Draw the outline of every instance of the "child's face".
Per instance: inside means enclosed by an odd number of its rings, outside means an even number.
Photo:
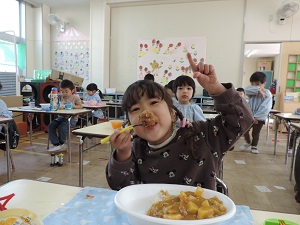
[[[238,91],[241,97],[245,98],[245,93],[242,91]]]
[[[189,102],[192,97],[193,93],[193,88],[191,86],[185,85],[183,86],[181,86],[177,87],[176,95],[178,99],[178,103],[181,104],[188,104],[191,102]]]
[[[68,98],[72,96],[74,90],[68,89],[70,88],[61,88],[60,91],[61,89],[61,93],[63,97],[64,98]]]
[[[151,112],[158,122],[155,125],[146,127],[144,126],[138,126],[134,128],[135,133],[140,137],[146,140],[151,144],[161,144],[170,137],[173,131],[172,126],[172,122],[175,122],[176,119],[174,115],[172,119],[167,103],[163,100],[158,99],[160,98],[154,98],[150,99],[146,96],[143,96],[137,104],[133,105],[130,109],[128,113],[129,120],[132,125],[140,124],[139,116],[141,115],[144,110]]]
[[[96,91],[93,91],[87,90],[87,94],[90,96],[94,95]]]

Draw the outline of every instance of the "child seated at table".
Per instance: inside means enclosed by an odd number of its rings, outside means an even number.
[[[53,147],[46,151],[52,152],[66,150],[66,146],[64,144],[66,141],[67,136],[68,132],[68,122],[69,116],[67,116],[59,115],[56,119],[51,122],[48,127],[48,133],[51,144],[52,143]],[[74,94],[75,92],[75,87],[72,81],[68,80],[63,80],[60,84],[61,95],[60,98],[60,103],[61,105],[72,104],[73,109],[82,109],[81,98],[80,100],[79,96]],[[78,120],[78,116],[73,116],[70,120],[70,126],[72,127],[76,126]],[[58,135],[56,131],[56,130],[58,130]]]
[[[298,132],[294,130],[291,134],[289,141],[289,145],[288,154],[292,154],[294,139],[295,137],[296,139],[300,136],[300,132]],[[300,115],[300,107],[296,109],[294,113],[296,115]],[[296,138],[295,136],[296,134]]]
[[[87,93],[88,94],[85,98],[86,104],[90,105],[92,104],[96,105],[101,102],[102,102],[103,95],[101,91],[100,91],[95,83],[91,83],[86,86]],[[93,124],[97,124],[98,118],[103,119],[104,117],[103,111],[100,109],[96,109],[98,110],[93,110],[93,117],[92,114],[89,118],[89,121]]]

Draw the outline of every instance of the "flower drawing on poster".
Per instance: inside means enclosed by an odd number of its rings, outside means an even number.
[[[189,64],[187,57],[187,53],[190,52],[195,62],[205,61],[206,53],[206,37],[194,37],[192,38],[181,38],[147,39],[139,41],[138,62],[137,75],[139,80],[144,79],[145,74],[153,74],[156,82],[165,85],[170,81],[181,75],[185,75],[192,76],[193,74],[192,70]]]
[[[71,26],[70,28],[63,33],[59,33],[57,37],[54,39],[53,46],[53,68],[56,70],[80,76],[81,77],[88,81],[89,79],[90,56],[89,49],[89,38]]]

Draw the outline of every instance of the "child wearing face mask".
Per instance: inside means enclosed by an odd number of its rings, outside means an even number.
[[[223,156],[245,132],[252,125],[253,117],[248,105],[231,84],[221,84],[217,79],[215,70],[213,66],[200,62],[197,66],[188,52],[188,59],[194,73],[193,77],[207,90],[214,99],[215,109],[220,113],[216,118],[208,121],[200,121],[194,122],[185,127],[177,128],[174,125],[178,118],[183,119],[182,113],[173,105],[171,97],[161,85],[154,82],[143,80],[137,81],[129,86],[123,96],[122,108],[125,112],[130,124],[135,125],[133,133],[137,136],[132,140],[130,131],[121,132],[117,129],[110,137],[110,144],[115,149],[108,162],[106,169],[107,182],[112,189],[118,190],[129,185],[143,183],[162,183],[192,185],[216,190],[216,176],[219,172],[220,162]]]

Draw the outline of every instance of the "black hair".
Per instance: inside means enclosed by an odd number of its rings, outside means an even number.
[[[180,120],[184,119],[182,114],[173,104],[171,96],[167,93],[166,89],[161,85],[157,83],[153,82],[149,80],[139,80],[130,85],[125,92],[123,96],[122,103],[122,109],[126,114],[127,118],[129,118],[128,116],[128,112],[133,105],[137,104],[142,97],[146,95],[149,98],[157,98],[165,101],[166,102],[170,112],[175,111],[176,114],[179,118]]]
[[[100,91],[95,83],[91,83],[87,85],[86,90],[91,91],[98,91],[99,95],[102,100],[103,97],[103,93],[102,95],[101,89]]]
[[[250,82],[261,82],[259,83],[264,84],[266,81],[266,77],[265,73],[257,71],[258,72],[253,73],[250,78]]]
[[[236,91],[245,93],[244,88],[240,87],[236,89]]]
[[[62,80],[60,84],[60,88],[68,88],[73,91],[75,88],[75,86],[72,81],[65,79],[66,80]]]
[[[147,74],[146,76],[145,74],[144,80],[149,80],[154,81],[155,79],[153,74]]]
[[[173,92],[176,93],[178,87],[187,85],[192,87],[193,88],[193,92],[192,97],[194,97],[195,91],[195,83],[194,79],[189,76],[183,75],[182,75],[178,77],[174,80],[173,87]],[[176,97],[177,99],[177,96]]]
[[[169,83],[164,86],[164,87],[168,89],[171,89],[173,93],[173,88],[174,80],[172,80],[168,82]]]

